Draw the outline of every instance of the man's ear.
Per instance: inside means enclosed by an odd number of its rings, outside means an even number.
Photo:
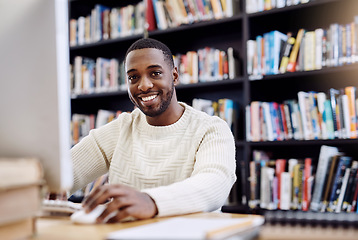
[[[177,67],[174,67],[173,70],[173,78],[174,84],[176,87],[179,83],[179,75]]]

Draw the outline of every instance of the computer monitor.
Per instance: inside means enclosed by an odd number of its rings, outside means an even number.
[[[73,179],[72,166],[70,156],[70,98],[69,75],[68,14],[68,5],[67,0],[11,0],[9,1],[0,1],[0,79],[1,83],[0,90],[0,157],[37,157],[42,163],[44,170],[46,183],[50,192],[60,192],[71,188]]]

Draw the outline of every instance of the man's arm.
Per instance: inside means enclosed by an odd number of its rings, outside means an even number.
[[[117,128],[118,123],[115,121],[113,121],[108,124],[98,129],[92,130],[89,135],[84,138],[76,145],[71,149],[71,156],[73,164],[74,185],[71,191],[71,194],[77,190],[82,188],[102,175],[108,172],[108,168],[110,163],[117,140],[118,126]]]
[[[91,194],[84,202],[84,207],[89,211],[93,209],[98,205],[110,200],[106,209],[97,221],[101,222],[107,215],[115,211],[118,211],[116,216],[109,221],[119,221],[129,216],[139,219],[150,218],[156,215],[161,216],[165,216],[183,214],[195,212],[216,210],[224,204],[227,198],[232,186],[236,179],[235,171],[236,167],[235,152],[235,143],[231,132],[226,123],[222,120],[218,119],[215,124],[207,123],[210,126],[206,129],[195,156],[195,162],[193,171],[191,176],[185,180],[168,185],[139,191],[127,186],[117,184],[104,186]]]
[[[236,179],[235,170],[236,172],[235,148],[235,144],[233,136],[227,124],[222,119],[218,119],[213,122],[209,122],[204,136],[197,150],[194,168],[192,175],[188,178],[182,181],[166,186],[142,190],[153,198],[157,205],[158,209],[158,216],[166,216],[178,214],[183,214],[202,211],[212,211],[221,207],[225,202]]]

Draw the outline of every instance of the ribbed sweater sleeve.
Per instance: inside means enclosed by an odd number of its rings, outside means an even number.
[[[203,134],[202,139],[196,153],[194,168],[190,177],[184,180],[165,186],[142,190],[150,195],[156,202],[158,209],[158,216],[166,216],[196,212],[207,211],[212,211],[221,207],[225,202],[228,196],[232,186],[236,180],[235,169],[236,169],[235,154],[235,144],[230,130],[225,122],[218,118],[211,121],[202,122],[202,130],[206,132]]]
[[[118,135],[116,131],[112,130],[117,128],[117,123],[118,122],[114,121],[98,129],[91,130],[89,135],[82,139],[81,142],[74,146],[71,150],[71,156],[73,164],[73,168],[74,182],[71,192],[71,194],[77,190],[82,188],[102,175],[108,172],[110,159],[112,158],[115,147],[117,143],[117,139]]]

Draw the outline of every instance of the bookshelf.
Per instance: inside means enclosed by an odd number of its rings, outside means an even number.
[[[287,72],[283,74],[264,75],[254,78],[248,73],[247,51],[247,41],[270,31],[277,30],[283,33],[292,32],[295,36],[299,29],[314,30],[318,28],[327,28],[333,23],[345,24],[353,21],[354,16],[358,15],[358,2],[354,0],[312,0],[307,3],[288,6],[258,12],[248,13],[244,10],[249,0],[234,0],[233,3],[238,5],[239,9],[233,16],[220,19],[211,19],[160,30],[156,29],[148,32],[139,33],[112,39],[98,41],[70,47],[70,62],[74,61],[75,56],[114,58],[122,61],[126,50],[132,42],[144,36],[148,36],[166,43],[174,54],[184,54],[189,51],[196,50],[209,46],[215,48],[226,50],[231,47],[238,53],[240,65],[239,73],[232,79],[191,84],[182,84],[177,87],[178,100],[186,102],[190,104],[194,98],[201,98],[216,101],[221,98],[229,98],[234,100],[239,106],[238,130],[235,134],[237,151],[237,172],[238,180],[232,191],[229,204],[225,207],[225,211],[240,212],[261,212],[256,208],[251,210],[248,204],[250,199],[249,164],[253,157],[253,150],[271,151],[274,158],[297,158],[312,157],[312,165],[317,165],[319,152],[322,145],[335,146],[357,160],[358,154],[355,150],[358,139],[303,140],[265,141],[254,142],[246,140],[245,107],[253,101],[282,102],[288,99],[297,98],[298,91],[317,91],[328,92],[330,88],[340,89],[349,86],[358,86],[356,77],[358,72],[358,63],[323,68],[319,70]],[[125,89],[117,91],[74,95],[71,100],[73,113],[94,114],[100,109],[131,111],[132,105]],[[93,0],[71,0],[69,4],[69,17],[76,19],[82,16],[87,16],[99,1]],[[120,1],[106,0],[99,3],[109,7],[121,7],[141,2],[137,0]]]

